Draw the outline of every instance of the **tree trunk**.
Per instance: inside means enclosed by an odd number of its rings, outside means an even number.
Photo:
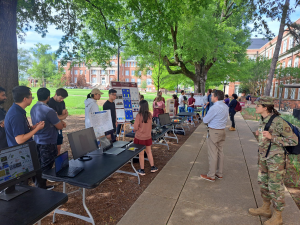
[[[0,86],[6,89],[7,99],[6,103],[3,105],[6,110],[13,104],[12,91],[13,87],[18,86],[18,74],[17,43],[16,30],[17,20],[16,16],[17,8],[17,0],[1,0],[0,3]]]
[[[283,11],[281,19],[279,31],[276,45],[275,50],[270,68],[270,70],[268,75],[267,84],[264,93],[265,96],[270,96],[271,85],[273,80],[275,70],[278,59],[280,47],[282,42],[282,39],[284,32],[285,23],[287,15],[287,12],[289,8],[289,0],[286,0],[283,9]]]
[[[195,63],[195,79],[193,80],[194,82],[194,93],[200,93],[202,89],[202,84],[203,80],[202,82],[201,77],[202,67],[200,63]]]

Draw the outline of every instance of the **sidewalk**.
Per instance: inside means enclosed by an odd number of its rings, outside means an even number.
[[[248,125],[239,113],[235,115],[236,121],[237,131],[231,133],[226,128],[226,141],[224,147],[225,160],[224,173],[224,178],[213,183],[200,179],[198,175],[207,173],[208,165],[207,146],[205,141],[206,133],[205,125],[201,124],[185,143],[181,147],[177,152],[123,217],[117,225],[129,225],[133,224],[142,225],[187,225],[197,224],[214,225],[220,224],[225,225],[261,225],[266,219],[249,215],[247,210],[251,207],[256,207],[262,203],[259,188],[257,184],[257,142]],[[286,193],[286,200],[287,206],[283,215],[285,224],[294,225],[300,224],[300,212],[287,190]],[[230,121],[228,121],[227,127],[228,129]]]

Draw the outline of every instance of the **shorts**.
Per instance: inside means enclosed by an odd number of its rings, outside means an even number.
[[[58,130],[57,144],[58,145],[62,145],[63,141],[63,137],[62,130]]]
[[[152,139],[144,140],[140,140],[136,138],[134,138],[134,144],[138,144],[147,146],[151,146],[152,144]]]

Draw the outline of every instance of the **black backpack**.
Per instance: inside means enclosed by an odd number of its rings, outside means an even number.
[[[298,138],[298,145],[294,146],[286,146],[284,147],[287,153],[289,154],[293,154],[297,155],[300,154],[300,145],[299,141],[300,137],[300,132],[298,128],[282,118],[285,122],[286,121]],[[274,118],[278,116],[274,114],[273,114],[266,125],[264,129],[264,131],[268,131]],[[265,157],[267,157],[269,153],[271,146],[271,140],[270,143]]]
[[[249,94],[246,98],[246,100],[248,100],[249,102],[250,98],[250,96]]]

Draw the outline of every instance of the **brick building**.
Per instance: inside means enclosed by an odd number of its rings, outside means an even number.
[[[285,31],[283,37],[279,54],[278,63],[277,68],[284,67],[282,68],[289,67],[299,67],[299,63],[300,51],[296,50],[290,53],[287,51],[297,44],[292,35]],[[271,59],[273,56],[278,37],[277,36],[270,41],[258,38],[251,39],[251,44],[247,50],[247,54],[249,58],[254,59],[258,57],[258,56],[262,56]],[[295,88],[290,90],[284,88],[283,90],[282,97],[285,99],[296,100],[300,100],[300,88]],[[277,98],[279,97],[279,84],[289,84],[289,80],[278,80],[274,78],[272,83],[271,90],[271,96]],[[231,82],[228,87],[227,92],[230,96],[234,93],[240,94],[238,91],[240,83],[238,82]],[[300,18],[295,22],[300,25]],[[295,80],[294,79],[292,83],[300,83]],[[261,90],[262,94],[264,90]]]
[[[110,81],[116,81],[118,76],[117,57],[113,56],[111,60],[111,66],[105,69],[99,66],[95,63],[92,63],[91,67],[89,68],[83,63],[76,64],[70,69],[72,61],[67,62],[67,65],[63,67],[64,70],[67,76],[69,76],[71,80],[71,85],[77,85],[78,80],[81,74],[85,76],[85,80],[88,85],[102,89],[107,89],[110,85]],[[138,83],[139,89],[143,80],[147,81],[147,87],[146,92],[155,92],[155,87],[151,78],[152,74],[152,70],[148,70],[146,74],[140,71],[138,75],[138,71],[137,62],[134,57],[124,60],[121,64],[121,58],[120,61],[120,65],[119,80],[125,82],[134,82]]]

